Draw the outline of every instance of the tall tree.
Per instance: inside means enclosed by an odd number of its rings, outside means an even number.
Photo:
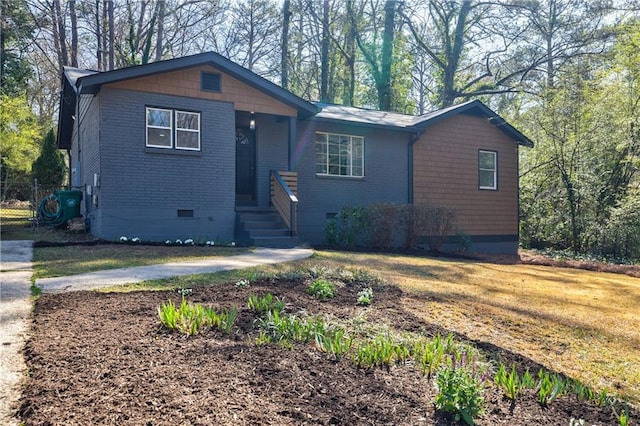
[[[288,88],[288,72],[289,66],[288,62],[289,58],[288,52],[289,48],[289,28],[292,14],[291,9],[291,4],[290,0],[285,0],[283,4],[283,19],[281,43],[281,60],[280,64],[281,72],[281,86],[286,89]]]
[[[2,168],[1,176],[4,181],[2,186],[6,191],[8,184],[18,176],[28,176],[32,163],[38,152],[38,140],[40,136],[40,129],[36,118],[30,108],[24,95],[14,96],[0,95],[1,106],[0,111],[0,132]]]
[[[1,19],[0,38],[0,94],[15,96],[25,91],[29,79],[32,75],[32,71],[26,56],[28,43],[34,28],[24,4],[17,1],[0,1],[0,15]]]
[[[398,4],[393,0],[386,0],[384,6],[382,25],[379,20],[380,4],[371,2],[370,17],[367,28],[362,28],[354,33],[358,47],[369,67],[374,81],[378,100],[378,109],[387,111],[391,109],[391,68],[393,53],[393,44],[395,33],[395,17]],[[353,26],[358,28],[358,22],[353,10],[346,11],[351,17]]]
[[[32,178],[37,180],[40,185],[61,186],[64,182],[66,175],[66,167],[63,155],[61,151],[57,149],[56,138],[52,128],[50,129],[44,138],[40,154],[33,164],[32,169]]]

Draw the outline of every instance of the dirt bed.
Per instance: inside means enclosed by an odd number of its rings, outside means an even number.
[[[359,308],[355,303],[358,285],[340,287],[336,298],[322,303],[305,293],[304,282],[263,280],[246,288],[239,288],[233,284],[195,289],[187,300],[220,308],[239,307],[239,316],[231,336],[212,330],[189,338],[162,328],[158,319],[156,307],[170,299],[179,304],[180,296],[174,292],[105,293],[83,292],[42,296],[36,300],[32,333],[25,350],[29,379],[19,407],[20,416],[25,425],[75,425],[98,424],[141,425],[289,425],[312,424],[368,425],[381,424],[414,425],[451,425],[451,418],[434,409],[435,386],[415,366],[408,364],[369,371],[355,368],[349,357],[333,360],[310,344],[296,344],[291,349],[275,344],[256,345],[255,314],[246,307],[248,295],[271,293],[287,301],[287,312],[305,311],[312,315],[323,314],[338,320],[366,319],[376,324],[387,324],[399,331],[419,332],[431,336],[448,330],[420,321],[402,307],[419,303],[392,286],[376,287],[373,306]],[[486,410],[476,424],[567,425],[571,418],[583,418],[588,425],[619,424],[610,408],[602,408],[571,397],[561,397],[548,407],[542,407],[531,390],[512,404],[491,383],[485,389]],[[495,347],[484,346],[488,356],[508,362],[517,361],[519,369],[529,368],[535,373],[538,366],[531,361]],[[632,419],[638,419],[638,412],[632,411]]]

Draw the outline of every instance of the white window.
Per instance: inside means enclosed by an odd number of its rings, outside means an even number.
[[[195,150],[200,150],[200,114],[198,113],[180,111],[176,111],[176,149]]]
[[[200,113],[158,108],[146,107],[146,147],[161,148],[184,150],[200,150]]]
[[[146,123],[147,133],[146,146],[150,147],[167,148],[172,148],[172,111],[167,109],[152,108],[148,107],[146,109]]]
[[[479,189],[497,190],[497,152],[480,150],[478,159],[479,169]]]
[[[321,175],[364,177],[364,138],[360,136],[356,136],[318,132],[316,134],[316,173]]]

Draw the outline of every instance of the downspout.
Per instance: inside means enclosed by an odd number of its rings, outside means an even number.
[[[410,134],[408,142],[408,204],[413,204],[414,200],[414,159],[413,148],[416,142],[418,142],[424,131],[424,130],[420,131],[416,131],[415,133]]]
[[[519,149],[520,145],[519,141],[516,141],[516,159],[517,181],[516,187],[517,193],[517,206],[516,210],[517,214],[517,243],[516,252],[519,246],[520,240],[520,219],[521,215],[520,202],[520,166]]]
[[[77,164],[79,164],[82,168],[81,153],[81,128],[80,123],[81,119],[80,115],[82,86],[82,82],[79,78],[76,85],[77,86],[76,97],[76,132],[78,152]],[[75,170],[80,179],[81,174],[81,170]],[[82,180],[79,181],[82,182]]]

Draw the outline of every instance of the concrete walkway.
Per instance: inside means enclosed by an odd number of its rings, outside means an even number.
[[[31,241],[0,241],[0,425],[14,426],[19,424],[18,420],[13,416],[17,411],[23,377],[26,370],[22,351],[26,340],[27,326],[32,305],[30,295],[33,250]],[[39,279],[35,284],[45,292],[60,292],[93,289],[185,275],[209,273],[227,270],[247,268],[264,264],[272,264],[302,259],[311,256],[313,250],[300,248],[288,249],[275,249],[261,248],[251,252],[235,256],[221,257],[192,261],[102,271],[64,277]]]
[[[95,289],[133,283],[150,280],[169,278],[177,276],[218,272],[227,270],[240,269],[266,264],[280,263],[302,259],[311,256],[312,250],[303,248],[281,249],[260,248],[251,252],[235,256],[223,257],[214,257],[207,259],[154,265],[101,271],[63,277],[38,279],[35,284],[46,293]]]
[[[26,368],[22,352],[26,340],[27,324],[31,309],[30,290],[32,271],[32,257],[33,253],[31,241],[0,241],[0,425],[19,425],[18,421],[13,415],[16,411],[22,382]]]

